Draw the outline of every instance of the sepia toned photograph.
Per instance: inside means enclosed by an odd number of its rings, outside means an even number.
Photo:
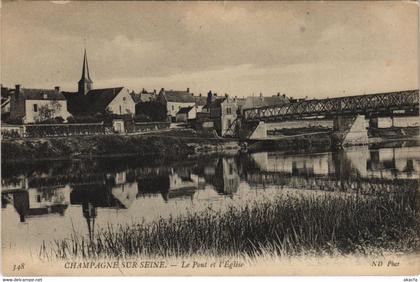
[[[150,1],[1,1],[1,272],[4,277],[99,276],[336,276],[360,275],[414,277],[420,274],[420,173],[419,62],[419,9],[416,1]]]

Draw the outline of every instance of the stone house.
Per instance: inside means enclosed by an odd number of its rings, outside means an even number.
[[[181,108],[176,115],[176,121],[179,122],[187,122],[196,119],[196,115],[197,111],[196,107],[184,107],[186,108]]]
[[[15,89],[10,97],[10,119],[13,121],[21,121],[24,123],[31,123],[40,122],[44,120],[60,117],[65,121],[71,115],[67,109],[67,102],[59,87],[55,87],[55,90],[43,89],[35,89],[21,88],[20,85],[16,85]]]
[[[176,115],[181,108],[191,107],[195,107],[196,103],[195,96],[189,92],[189,88],[185,91],[166,90],[162,88],[157,97],[157,101],[165,105],[167,110],[167,115],[172,121],[176,121]]]
[[[219,97],[215,99],[208,99],[210,103],[203,107],[203,112],[208,112],[210,119],[214,123],[214,127],[219,135],[224,136],[229,128],[230,128],[232,124],[237,118],[237,112],[238,108],[235,99],[231,98],[227,95],[224,97]]]

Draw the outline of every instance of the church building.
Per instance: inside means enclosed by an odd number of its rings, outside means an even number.
[[[85,49],[82,67],[82,73],[81,78],[78,83],[78,92],[63,92],[67,100],[68,111],[72,114],[78,116],[91,116],[100,113],[102,114],[106,112],[118,115],[135,115],[135,103],[127,88],[119,87],[96,89],[93,88],[93,82],[90,76],[86,50]]]

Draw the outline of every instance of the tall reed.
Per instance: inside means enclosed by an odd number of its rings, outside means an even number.
[[[269,199],[251,201],[239,207],[231,206],[223,211],[215,211],[209,208],[200,213],[190,212],[181,217],[160,218],[150,223],[138,223],[131,225],[111,224],[97,231],[92,241],[86,238],[72,234],[70,238],[56,241],[47,248],[44,243],[39,254],[45,258],[64,258],[79,257],[92,258],[144,256],[183,257],[196,255],[233,256],[244,255],[254,257],[270,254],[281,256],[308,254],[348,254],[353,253],[364,254],[387,251],[398,252],[414,252],[419,250],[420,242],[420,230],[416,202],[397,195],[385,195],[368,197],[338,196],[332,194],[291,196],[282,194]]]

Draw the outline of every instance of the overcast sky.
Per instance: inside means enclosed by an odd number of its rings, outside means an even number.
[[[416,3],[400,2],[226,2],[149,2],[68,2],[64,4],[45,2],[2,2],[1,15],[1,84],[11,87],[18,83],[26,87],[53,88],[56,84],[67,90],[75,90],[80,79],[83,50],[86,45],[91,76],[95,88],[122,86],[132,89],[189,89],[195,93],[206,93],[210,90],[235,96],[283,93],[296,97],[327,97],[410,89],[418,89],[418,12]]]

